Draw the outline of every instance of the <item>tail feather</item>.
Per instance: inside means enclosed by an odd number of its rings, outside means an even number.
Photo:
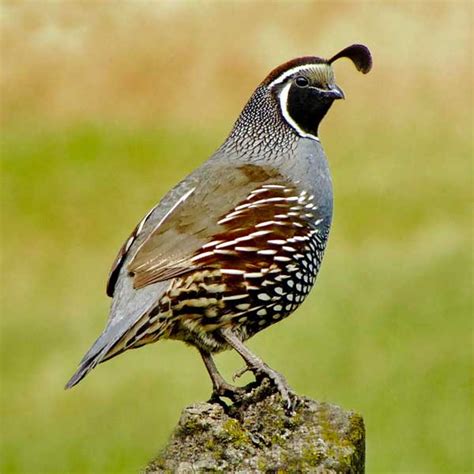
[[[66,385],[64,389],[68,389],[79,383],[87,374],[99,364],[109,360],[129,349],[137,348],[148,342],[138,339],[125,337],[129,332],[133,333],[134,324],[130,329],[125,328],[123,331],[115,333],[115,337],[111,338],[109,325],[104,332],[95,342],[83,358],[80,363],[78,368]]]
[[[77,384],[93,369],[101,362],[103,362],[108,351],[110,347],[105,347],[104,349],[93,357],[85,358],[82,360],[77,370],[70,379],[65,386],[65,389],[69,389]]]
[[[138,292],[134,290],[131,280],[127,278],[123,278],[117,284],[108,323],[106,328],[82,359],[77,370],[67,383],[65,389],[71,388],[77,384],[93,369],[99,364],[114,357],[130,347],[125,347],[125,342],[124,335],[133,328],[136,323],[148,312],[168,286],[170,283],[164,282],[154,284],[142,289]],[[137,347],[141,344],[136,344]]]

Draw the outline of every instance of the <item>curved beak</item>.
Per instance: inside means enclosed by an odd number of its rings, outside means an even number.
[[[335,85],[330,86],[330,88],[326,93],[326,94],[328,98],[332,98],[334,100],[341,99],[345,99],[345,97],[344,93],[340,87],[334,84]]]

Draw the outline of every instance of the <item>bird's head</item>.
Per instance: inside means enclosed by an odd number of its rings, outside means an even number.
[[[344,99],[344,94],[340,87],[336,84],[332,64],[339,58],[349,58],[358,70],[365,74],[369,72],[372,66],[372,58],[369,50],[365,45],[355,44],[344,49],[329,59],[324,59],[312,56],[297,58],[287,62],[274,69],[260,85],[266,88],[278,100],[281,114],[284,119],[294,130],[301,137],[317,138],[319,125],[335,99]]]

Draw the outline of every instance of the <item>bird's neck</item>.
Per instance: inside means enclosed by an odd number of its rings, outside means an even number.
[[[294,152],[300,138],[295,132],[281,117],[278,101],[261,86],[254,93],[242,111],[227,139],[219,150],[225,153],[229,152],[245,159],[251,159],[255,157],[259,160],[267,160],[272,161],[278,157],[285,156]]]

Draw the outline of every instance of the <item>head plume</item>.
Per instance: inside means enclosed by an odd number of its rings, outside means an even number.
[[[342,58],[346,58],[350,59],[358,70],[365,74],[367,74],[371,70],[372,66],[372,57],[369,49],[365,45],[359,44],[354,44],[347,47],[338,53],[328,60],[328,64],[332,64],[334,62],[338,59]]]

